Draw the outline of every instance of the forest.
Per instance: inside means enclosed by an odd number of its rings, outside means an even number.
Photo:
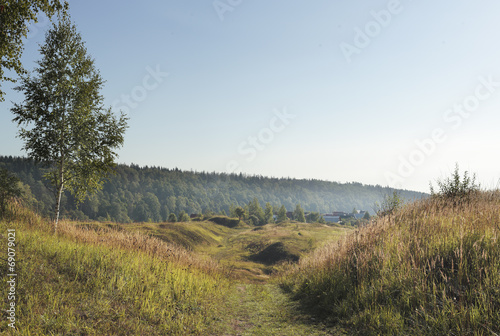
[[[357,182],[341,183],[310,179],[274,178],[241,174],[183,171],[176,168],[170,169],[158,167],[119,164],[114,169],[115,174],[111,175],[105,182],[102,189],[91,195],[79,204],[69,191],[65,191],[62,198],[62,217],[78,220],[112,221],[125,223],[134,222],[158,222],[167,221],[171,212],[180,218],[185,214],[233,214],[236,207],[245,207],[256,199],[263,208],[268,202],[276,211],[283,205],[289,211],[293,211],[298,203],[307,212],[329,213],[335,211],[350,212],[354,209],[375,212],[377,203],[381,203],[386,195],[391,194],[394,190],[388,187],[365,185]],[[4,168],[13,173],[21,180],[21,186],[26,204],[42,215],[52,216],[55,203],[54,191],[44,177],[44,168],[27,158],[7,156],[0,156],[0,168]],[[397,190],[403,199],[413,200],[428,196],[426,194],[407,190]]]

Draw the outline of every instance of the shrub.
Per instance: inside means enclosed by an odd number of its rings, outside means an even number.
[[[186,212],[182,210],[183,211],[180,211],[178,219],[179,222],[188,222],[190,221],[190,217]]]
[[[393,195],[385,195],[381,205],[377,203],[375,204],[375,208],[378,216],[381,217],[392,214],[401,207],[404,203],[404,201],[399,192],[398,192],[394,190],[392,194]]]
[[[260,224],[260,221],[258,217],[254,215],[251,215],[249,218],[250,222],[255,226],[256,226]]]
[[[166,221],[170,222],[174,222],[173,223],[177,222],[177,217],[174,213],[170,213],[169,217],[168,215],[168,220]]]
[[[456,164],[455,170],[451,177],[447,178],[443,180],[438,180],[437,183],[439,190],[438,192],[435,192],[431,182],[430,185],[431,196],[435,198],[439,198],[450,199],[454,200],[454,204],[469,200],[471,195],[476,193],[480,190],[480,186],[475,182],[476,178],[474,173],[471,178],[468,171],[465,171],[462,180],[460,176],[458,164]]]

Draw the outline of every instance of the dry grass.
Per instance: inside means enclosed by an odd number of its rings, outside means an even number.
[[[216,274],[227,273],[220,264],[210,258],[201,256],[175,244],[168,243],[157,238],[146,235],[144,233],[110,229],[104,227],[95,229],[89,229],[76,226],[72,222],[62,221],[59,226],[58,235],[62,236],[77,242],[89,244],[100,245],[132,251],[143,252],[150,256],[166,261],[173,262],[180,265],[200,270],[209,274]]]
[[[493,335],[500,332],[500,245],[498,238],[500,231],[500,191],[490,192],[477,192],[465,202],[437,198],[420,201],[406,206],[393,214],[382,218],[345,239],[320,249],[290,268],[280,281],[282,286],[301,300],[305,308],[327,316],[334,322],[347,325],[360,334],[452,334]]]

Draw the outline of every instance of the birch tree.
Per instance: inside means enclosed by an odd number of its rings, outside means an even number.
[[[46,34],[45,44],[40,47],[41,56],[33,75],[28,74],[21,77],[21,84],[15,89],[25,94],[24,102],[15,105],[11,110],[20,129],[18,135],[24,142],[24,149],[30,157],[48,168],[45,176],[53,187],[56,202],[54,228],[56,232],[61,210],[61,196],[65,190],[70,191],[80,203],[87,195],[102,187],[103,179],[113,171],[114,161],[117,156],[116,150],[123,145],[125,131],[127,127],[127,118],[123,113],[116,117],[110,108],[104,108],[103,97],[100,93],[104,82],[95,66],[94,61],[88,54],[81,36],[67,15],[62,15]]]

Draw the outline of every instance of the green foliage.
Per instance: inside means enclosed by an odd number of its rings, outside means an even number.
[[[21,60],[23,49],[23,38],[26,38],[29,30],[28,24],[38,22],[37,15],[42,12],[51,18],[57,12],[67,8],[67,3],[57,0],[19,0],[15,1],[2,1],[0,9],[0,84],[6,81],[14,82],[15,79],[4,76],[5,69],[16,72],[19,76],[26,73],[22,65]],[[0,89],[0,101],[4,101],[4,92]]]
[[[235,207],[235,212],[240,221],[241,221],[242,217],[243,218],[245,214],[245,210],[241,207],[237,207],[236,209]]]
[[[301,204],[297,204],[295,209],[293,213],[293,219],[299,222],[304,223],[306,222],[305,214],[304,216],[304,211],[300,205]]]
[[[375,204],[376,212],[377,210],[377,215],[381,217],[392,214],[396,211],[403,206],[404,202],[403,198],[401,196],[400,192],[394,190],[391,195],[385,195],[381,205]]]
[[[284,205],[282,205],[278,211],[277,215],[277,219],[276,222],[279,223],[287,222],[288,220],[287,214],[286,216],[287,211]]]
[[[272,205],[268,202],[267,202],[265,206],[265,210],[264,219],[265,224],[274,223],[274,214]]]
[[[256,225],[261,225],[266,224],[264,211],[260,205],[260,204],[257,198],[255,197],[248,205],[248,211],[249,217],[255,226]],[[256,218],[252,219],[252,216]]]
[[[190,217],[186,212],[182,210],[179,214],[179,222],[188,222],[190,221]]]
[[[177,222],[177,217],[174,213],[170,213],[168,217],[168,222],[172,222],[173,223]]]
[[[306,222],[311,223],[319,223],[323,220],[324,223],[324,218],[322,217],[320,213],[316,212],[310,212],[306,217]]]
[[[457,203],[468,200],[471,196],[480,190],[480,186],[475,182],[476,177],[475,174],[471,177],[469,176],[469,172],[465,170],[462,180],[459,172],[459,168],[458,164],[456,164],[454,172],[451,177],[447,178],[443,180],[438,180],[437,183],[440,191],[435,192],[431,182],[430,186],[431,196],[437,198],[453,199]]]
[[[0,168],[0,218],[2,218],[5,212],[7,203],[10,200],[15,197],[20,197],[22,192],[21,187],[20,189],[19,184],[20,180],[16,176],[12,174],[4,168]]]
[[[19,136],[24,142],[24,148],[30,157],[47,167],[48,171],[44,176],[53,184],[56,201],[56,227],[58,219],[62,194],[65,188],[73,194],[77,203],[82,202],[88,194],[102,187],[104,177],[111,173],[117,153],[116,149],[123,145],[127,117],[123,115],[116,119],[110,108],[104,109],[103,98],[99,92],[102,88],[103,81],[91,58],[87,52],[81,37],[68,17],[64,15],[47,33],[45,43],[41,48],[42,59],[37,62],[38,66],[34,72],[36,76],[22,75],[21,84],[16,90],[24,93],[25,99],[22,104],[15,104],[11,111],[15,116],[14,120],[20,128]]]
[[[259,225],[260,223],[260,221],[258,217],[254,215],[250,215],[248,219],[249,219],[249,220],[252,225]]]

